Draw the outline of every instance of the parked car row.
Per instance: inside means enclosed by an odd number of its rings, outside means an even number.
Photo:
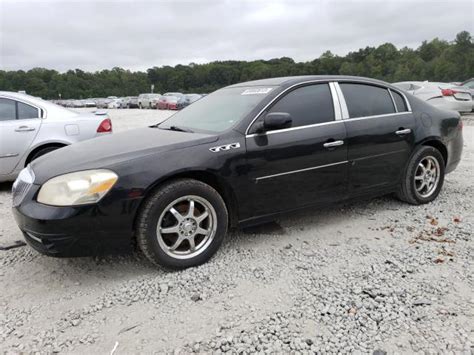
[[[439,108],[457,111],[461,113],[471,112],[474,108],[474,103],[473,99],[474,91],[474,78],[462,83],[447,83],[423,81],[410,81],[394,83],[393,85]]]
[[[138,96],[132,96],[122,97],[110,96],[106,98],[94,98],[79,100],[53,100],[53,102],[59,105],[70,108],[74,108],[95,107],[103,109],[124,109],[129,108],[152,109],[166,109],[179,110],[198,100],[205,95],[195,94],[185,94],[177,92],[170,92],[162,95],[157,93],[151,93],[141,94]]]
[[[154,93],[143,94],[139,95],[138,100],[138,107],[141,109],[158,109],[179,110],[202,98],[205,94],[202,95],[193,93],[189,94],[185,94],[177,92],[169,92],[162,95]]]

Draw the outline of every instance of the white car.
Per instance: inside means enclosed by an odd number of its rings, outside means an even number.
[[[12,181],[29,162],[51,151],[76,142],[111,133],[112,129],[111,119],[103,112],[89,113],[77,113],[50,102],[25,94],[0,91],[0,181]]]
[[[470,92],[464,87],[446,83],[432,82],[408,81],[410,82],[402,82],[394,83],[393,85],[439,108],[444,109],[457,111],[461,113],[471,112],[473,105],[472,98]]]
[[[151,108],[156,108],[156,103],[159,98],[162,95],[153,93],[149,93],[147,94],[140,94],[138,97],[138,105],[140,109]]]
[[[122,98],[115,98],[117,99],[112,99],[112,101],[108,103],[107,108],[110,109],[116,109],[121,108],[121,107],[123,100]]]

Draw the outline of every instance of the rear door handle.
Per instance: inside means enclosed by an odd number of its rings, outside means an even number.
[[[34,127],[22,126],[19,127],[14,130],[17,132],[23,132],[34,131],[35,129]]]
[[[398,135],[404,135],[409,134],[411,133],[411,129],[400,129],[402,130],[397,130],[395,133]]]
[[[338,140],[336,141],[324,143],[323,147],[324,146],[326,148],[330,148],[340,146],[344,144],[344,141],[342,140]]]

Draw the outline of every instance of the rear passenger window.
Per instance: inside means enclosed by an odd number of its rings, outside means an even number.
[[[371,85],[350,83],[339,83],[346,102],[350,118],[354,118],[361,117],[378,115],[395,113],[395,110],[393,102],[387,89]]]
[[[405,100],[404,99],[401,94],[392,90],[390,90],[390,91],[395,102],[396,108],[397,108],[397,112],[404,112],[408,111]]]
[[[18,103],[18,119],[24,119],[39,118],[39,116],[38,109],[29,105],[19,102]]]
[[[292,127],[296,127],[332,121],[335,119],[333,103],[331,93],[328,84],[318,84],[316,85],[311,85],[298,88],[288,93],[274,105],[270,108],[269,112],[282,112],[289,113],[292,118]]]
[[[16,114],[15,101],[8,99],[0,98],[0,121],[16,120]]]

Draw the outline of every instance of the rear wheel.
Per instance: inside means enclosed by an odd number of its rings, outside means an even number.
[[[137,229],[137,241],[140,248],[150,261],[163,267],[177,269],[199,265],[210,259],[218,249],[224,238],[227,231],[228,217],[226,205],[218,192],[208,185],[196,180],[188,179],[172,181],[162,187],[149,197],[139,215]]]
[[[445,169],[445,163],[442,154],[435,148],[428,146],[421,146],[415,151],[410,160],[405,171],[405,175],[402,179],[397,196],[402,200],[411,204],[417,205],[431,202],[437,197],[444,183]]]

